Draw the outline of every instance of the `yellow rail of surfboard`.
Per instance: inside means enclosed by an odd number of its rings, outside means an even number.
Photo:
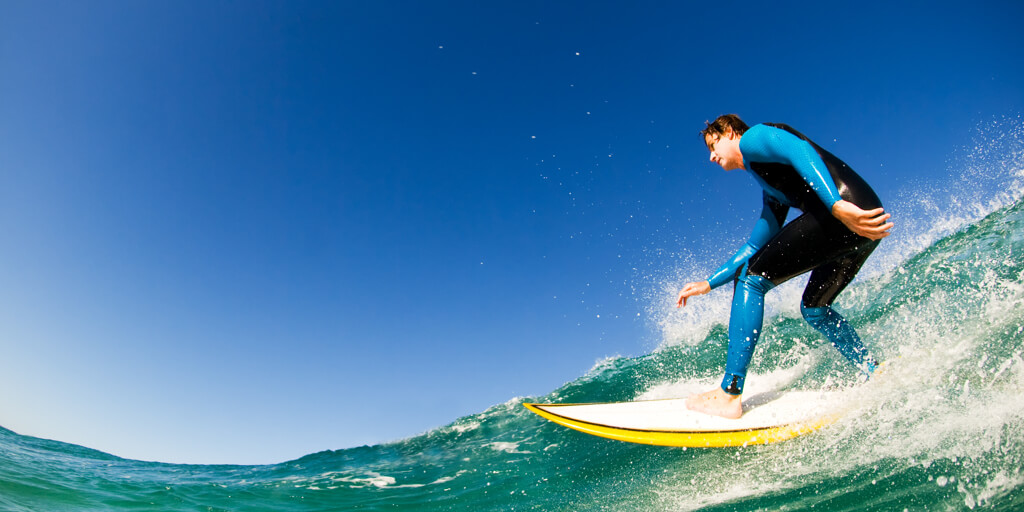
[[[827,415],[809,420],[772,427],[726,431],[659,431],[623,428],[598,424],[561,416],[546,409],[556,409],[560,406],[577,404],[541,404],[523,403],[527,409],[550,421],[578,431],[597,436],[620,441],[650,445],[684,447],[732,447],[774,443],[790,439],[813,431],[831,424],[838,420],[838,415]]]

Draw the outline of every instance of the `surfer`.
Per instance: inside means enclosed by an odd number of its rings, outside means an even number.
[[[737,252],[706,280],[686,284],[680,293],[677,307],[685,306],[688,298],[706,293],[729,282],[735,283],[729,326],[729,344],[725,374],[721,386],[705,393],[690,396],[686,403],[689,409],[727,418],[739,418],[742,414],[742,393],[747,370],[762,327],[765,293],[781,283],[807,272],[811,273],[802,297],[801,312],[806,321],[828,339],[842,355],[869,376],[877,365],[851,325],[831,306],[835,298],[852,280],[867,258],[893,226],[878,197],[866,182],[842,161],[787,125],[766,123],[748,127],[737,115],[727,114],[717,118],[700,131],[710,152],[710,160],[727,170],[746,169],[763,189],[763,209],[748,240]],[[783,224],[792,206],[804,213],[787,224]]]

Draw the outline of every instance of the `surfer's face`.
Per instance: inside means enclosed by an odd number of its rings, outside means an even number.
[[[710,160],[719,165],[726,171],[744,168],[743,164],[742,155],[739,148],[740,137],[730,130],[721,135],[715,134],[710,134],[706,136],[705,141],[710,153]]]

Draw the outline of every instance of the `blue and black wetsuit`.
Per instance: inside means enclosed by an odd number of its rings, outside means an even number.
[[[763,189],[763,210],[747,243],[707,280],[713,289],[731,281],[735,283],[729,331],[729,351],[722,389],[730,394],[741,395],[747,370],[762,327],[765,293],[779,284],[806,272],[811,272],[802,300],[801,311],[807,322],[820,332],[853,364],[870,373],[876,365],[853,328],[831,305],[838,294],[850,283],[878,242],[853,233],[831,214],[832,205],[842,198],[866,210],[882,207],[881,202],[869,185],[846,164],[789,126],[782,124],[759,124],[748,129],[742,136],[739,147],[746,168]],[[790,207],[798,208],[803,214],[783,226]]]

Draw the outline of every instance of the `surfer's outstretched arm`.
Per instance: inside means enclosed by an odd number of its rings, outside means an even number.
[[[702,295],[710,292],[712,288],[708,281],[702,281],[698,282],[693,282],[686,284],[680,293],[677,307],[685,306],[688,298],[697,295]]]
[[[688,298],[697,295],[702,295],[735,279],[750,257],[757,253],[771,237],[780,230],[789,210],[788,206],[782,204],[765,194],[763,198],[763,206],[760,218],[756,222],[750,236],[744,245],[705,281],[692,282],[687,284],[680,293],[676,307],[685,307]]]

